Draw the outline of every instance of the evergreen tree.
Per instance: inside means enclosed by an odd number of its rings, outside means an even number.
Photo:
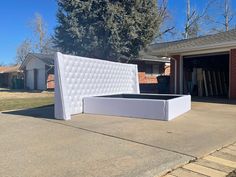
[[[59,5],[57,16],[59,23],[55,30],[55,43],[60,50],[65,53],[108,60],[118,60],[122,58],[126,58],[130,59],[138,56],[140,50],[142,49],[154,39],[156,34],[158,31],[160,23],[158,16],[156,0],[80,0],[58,0],[58,7]]]

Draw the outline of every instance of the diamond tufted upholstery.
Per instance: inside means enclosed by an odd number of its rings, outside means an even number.
[[[138,73],[137,66],[132,64],[125,64],[95,59],[76,56],[66,55],[62,54],[58,52],[55,56],[55,117],[59,119],[70,119],[71,115],[81,113],[83,112],[83,97],[105,95],[127,93],[139,93]]]

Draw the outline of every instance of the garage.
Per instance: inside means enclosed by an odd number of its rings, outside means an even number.
[[[198,96],[226,98],[229,96],[229,53],[215,53],[213,54],[203,55],[187,56],[183,57],[183,94],[190,94],[193,96]]]
[[[170,93],[186,94],[190,94],[197,97],[210,97],[223,98],[236,99],[236,29],[228,31],[194,38],[155,44],[151,45],[147,50],[147,54],[160,57],[167,57],[171,58],[171,64]]]

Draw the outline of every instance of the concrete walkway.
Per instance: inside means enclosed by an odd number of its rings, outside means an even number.
[[[176,169],[164,176],[165,177],[208,177],[206,176],[215,177],[224,177],[228,175],[233,172],[236,168],[236,143],[233,144],[228,146],[221,149],[202,158],[198,159],[194,162],[185,165],[181,167]]]
[[[212,152],[236,141],[236,105],[207,103],[200,103],[194,102],[192,111],[170,122],[130,118],[92,115],[79,115],[75,116],[69,121],[61,121],[50,119],[53,115],[52,109],[46,108],[18,111],[0,114],[0,173],[2,176],[17,177],[23,177],[27,176],[34,177],[42,176],[47,177],[51,176],[64,177],[75,177],[79,176],[86,177],[122,176],[126,177],[147,177],[160,176],[171,170],[184,165],[190,161],[204,156]]]

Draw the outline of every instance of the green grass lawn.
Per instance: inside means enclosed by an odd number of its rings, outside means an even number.
[[[12,110],[19,109],[23,109],[39,107],[49,105],[54,104],[54,97],[43,97],[39,98],[19,98],[1,99],[0,102],[0,111]]]

